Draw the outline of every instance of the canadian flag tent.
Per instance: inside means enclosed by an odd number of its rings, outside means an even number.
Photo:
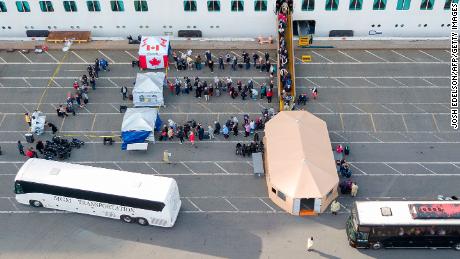
[[[170,48],[170,44],[169,37],[165,36],[143,36],[140,43],[139,52],[139,64],[140,68],[145,69],[155,69],[164,68],[168,67],[168,56]]]

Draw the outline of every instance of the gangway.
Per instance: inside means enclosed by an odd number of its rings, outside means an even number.
[[[295,80],[295,66],[293,35],[293,27],[292,14],[288,7],[285,9],[286,21],[286,26],[284,30],[284,38],[286,47],[288,54],[287,64],[285,68],[290,75],[291,85],[290,91],[286,93],[291,96],[291,102],[290,100],[289,110],[291,109],[295,100],[296,95]],[[280,48],[281,48],[280,44],[281,36],[278,31],[277,48],[277,69],[278,86],[279,108],[280,111],[285,110],[285,103],[283,97],[283,87],[281,74],[283,70],[281,62]],[[277,14],[277,28],[279,28],[279,22],[280,24],[278,13]],[[283,12],[281,9],[279,12]]]

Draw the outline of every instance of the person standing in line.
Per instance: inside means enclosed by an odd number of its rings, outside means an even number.
[[[269,61],[269,53],[267,52],[265,52],[264,57],[265,55],[265,60],[266,62]]]
[[[122,95],[122,99],[125,100],[127,99],[127,96],[128,90],[126,86],[122,86],[120,90],[120,91]]]
[[[313,250],[313,242],[314,244],[313,239],[313,237],[310,237],[307,241],[307,252],[309,252]]]
[[[177,137],[179,138],[180,142],[180,144],[183,144],[184,140],[184,132],[182,126],[179,126],[178,128]]]
[[[341,205],[340,204],[337,200],[334,200],[331,204],[331,211],[333,215],[337,215]]]
[[[47,126],[51,128],[53,136],[54,135],[55,135],[58,130],[56,126],[50,122],[45,123],[47,124]]]
[[[273,94],[273,90],[270,88],[268,88],[266,94],[268,104],[269,103],[271,103]]]
[[[208,125],[208,130],[209,138],[210,140],[214,139],[214,130],[212,126],[210,125]]]
[[[190,130],[189,141],[190,141],[192,146],[194,146],[195,142],[195,135],[193,130]]]
[[[253,53],[252,58],[253,56],[253,62],[254,68],[256,68],[258,59],[259,59],[259,55],[257,53]]]
[[[24,147],[21,142],[22,141],[18,141],[17,143],[17,147],[20,154],[21,155],[25,156]]]
[[[238,61],[236,56],[233,56],[232,67],[233,70],[236,71]]]
[[[351,188],[351,195],[352,197],[356,197],[356,196],[358,192],[359,187],[358,186],[355,182],[353,182]]]
[[[36,145],[36,150],[37,150],[41,153],[39,154],[43,154],[44,146],[43,142],[40,140],[39,139]]]
[[[29,126],[30,128],[31,126],[31,115],[30,117],[29,113],[26,112],[24,115],[24,119],[25,121]]]
[[[219,61],[219,69],[224,70],[225,69],[224,65],[224,61],[222,56],[219,56],[218,63]]]
[[[208,66],[210,69],[211,73],[213,73],[214,66],[214,62],[211,60],[208,61]]]
[[[94,76],[95,75],[91,76],[90,81],[91,86],[93,90],[96,90],[96,81]]]

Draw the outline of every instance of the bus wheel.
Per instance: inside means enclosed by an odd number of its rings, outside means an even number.
[[[30,200],[29,203],[31,206],[36,207],[43,207],[43,205],[40,201],[34,200]]]
[[[454,249],[458,251],[460,251],[460,243],[458,243],[454,245]]]
[[[127,215],[123,215],[119,218],[124,222],[128,223],[132,223],[133,221],[133,219],[129,216]]]
[[[381,243],[379,242],[375,242],[377,243],[372,244],[372,249],[377,250],[381,249],[382,247]]]
[[[149,225],[148,221],[144,218],[137,218],[137,223],[140,225],[145,226]]]

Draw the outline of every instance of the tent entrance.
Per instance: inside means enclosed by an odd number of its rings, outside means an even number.
[[[313,212],[314,210],[315,199],[313,198],[308,199],[304,198],[303,197],[300,201],[300,211],[301,213],[305,211],[305,212],[309,211]]]

